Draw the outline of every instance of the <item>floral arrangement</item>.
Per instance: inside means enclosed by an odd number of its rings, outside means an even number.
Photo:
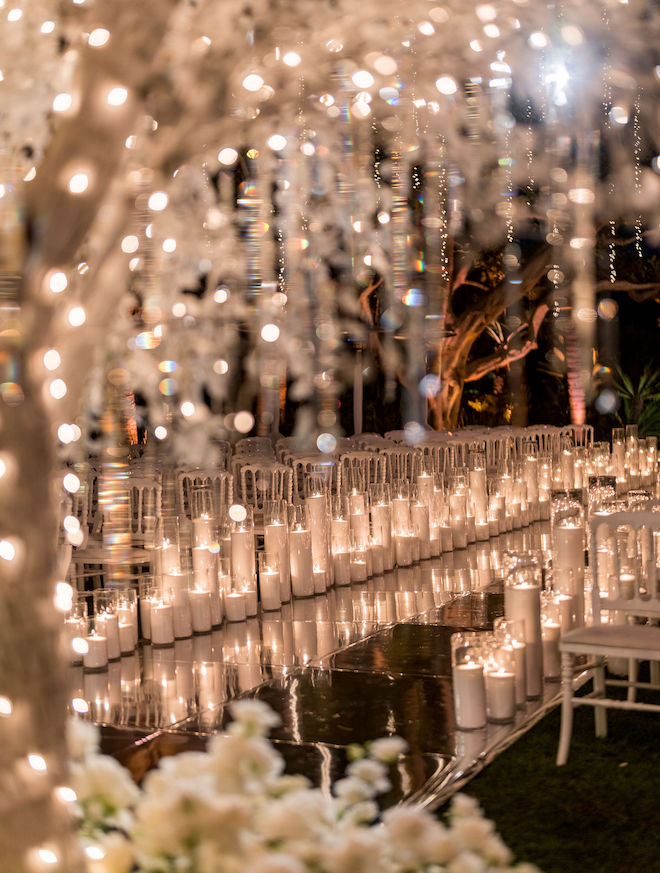
[[[512,855],[474,800],[461,794],[454,798],[446,825],[418,806],[400,806],[385,811],[379,821],[375,797],[389,789],[388,768],[405,749],[405,742],[397,737],[384,738],[355,749],[345,777],[335,783],[333,797],[310,785],[304,777],[284,775],[284,761],[265,735],[279,718],[259,701],[236,701],[232,706],[233,721],[225,732],[211,739],[207,752],[187,752],[162,760],[158,768],[148,773],[140,790],[117,760],[98,753],[98,730],[80,719],[71,723],[72,786],[79,818],[79,833],[89,873],[303,873],[506,873],[539,873],[531,864],[512,865]]]

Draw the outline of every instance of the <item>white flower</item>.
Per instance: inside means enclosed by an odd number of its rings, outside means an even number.
[[[378,815],[379,811],[378,805],[374,801],[366,800],[351,805],[343,812],[340,824],[340,828],[348,826],[365,825],[374,821]]]
[[[95,847],[103,852],[103,858],[97,859],[86,855],[86,865],[87,873],[129,873],[133,866],[134,860],[134,849],[132,843],[116,831],[105,834],[100,834],[94,843]]]
[[[371,799],[375,793],[373,787],[368,783],[355,777],[345,777],[334,784],[334,792],[337,797],[346,804],[352,804]]]
[[[78,717],[70,717],[67,722],[66,729],[66,736],[69,755],[72,760],[81,760],[87,756],[94,754],[98,751],[99,746],[100,730],[94,725]]]
[[[104,755],[89,755],[81,762],[73,763],[71,769],[71,784],[76,793],[79,804],[86,818],[94,823],[125,824],[125,818],[121,814],[134,805],[140,797],[140,792],[132,780],[129,772],[114,759]]]
[[[291,840],[316,840],[334,824],[335,818],[332,800],[326,796],[318,789],[312,789],[295,792],[291,792],[266,804],[257,812],[255,824],[258,835],[266,842],[285,842]]]
[[[203,752],[184,752],[177,755],[161,759],[157,768],[146,775],[143,785],[143,790],[147,793],[166,791],[176,784],[182,787],[188,786],[202,790],[212,790],[215,782],[210,766],[209,755]]]
[[[459,843],[448,830],[429,813],[417,807],[408,806],[394,808],[386,811],[382,817],[389,843],[396,858],[405,865],[414,867],[431,862],[446,863],[453,858],[461,848]]]
[[[253,736],[265,736],[271,728],[278,726],[281,721],[277,714],[263,702],[252,699],[234,701],[229,707],[234,721],[227,727],[227,732],[234,735]]]
[[[400,755],[405,754],[408,749],[408,745],[406,741],[400,737],[396,736],[388,736],[373,741],[368,744],[368,749],[370,757],[387,764],[394,763]]]
[[[467,848],[478,852],[483,853],[486,845],[494,834],[494,826],[493,822],[480,816],[475,815],[471,816],[465,816],[454,818],[452,822],[452,831],[455,835]]]
[[[488,873],[488,866],[486,861],[477,855],[468,851],[464,851],[454,858],[447,866],[447,873]]]
[[[483,856],[487,859],[490,864],[501,866],[505,866],[511,863],[513,859],[513,854],[503,841],[498,834],[492,834],[484,844],[482,851]]]
[[[215,737],[210,741],[208,749],[210,768],[216,779],[218,790],[228,793],[264,793],[274,787],[284,768],[284,760],[267,740],[259,736],[240,736],[223,734]]]
[[[377,793],[384,793],[392,786],[387,776],[384,766],[378,761],[370,759],[362,759],[353,762],[348,766],[347,771],[350,776],[357,778],[366,783],[372,786]]]
[[[332,845],[326,848],[323,858],[323,866],[330,873],[383,873],[387,868],[383,850],[383,843],[379,830],[367,828],[356,828],[342,833],[341,838]]]
[[[285,852],[274,852],[259,855],[254,861],[246,866],[243,873],[306,873],[306,867],[300,860],[292,855]]]
[[[476,799],[464,794],[460,793],[453,797],[450,809],[450,817],[482,815],[482,811]]]
[[[251,820],[252,810],[250,803],[240,796],[216,794],[189,786],[173,785],[171,789],[147,794],[136,809],[134,826],[132,832],[140,859],[154,859],[168,855],[185,857],[205,841],[217,846],[218,850],[230,853],[240,851],[244,830]]]

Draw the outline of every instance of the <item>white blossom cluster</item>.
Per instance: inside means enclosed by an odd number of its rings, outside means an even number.
[[[158,768],[147,774],[141,791],[135,787],[128,773],[114,760],[94,751],[94,728],[81,722],[71,731],[73,758],[72,784],[81,818],[80,835],[90,873],[313,873],[535,873],[539,871],[532,864],[512,864],[512,855],[474,800],[459,794],[453,801],[447,825],[417,806],[400,806],[385,811],[379,823],[376,797],[389,789],[388,768],[407,747],[400,738],[390,737],[374,741],[347,767],[347,775],[335,784],[333,797],[311,786],[304,777],[284,775],[284,761],[265,735],[280,719],[260,701],[237,701],[232,706],[233,721],[225,732],[211,739],[207,752],[187,752],[161,760]]]

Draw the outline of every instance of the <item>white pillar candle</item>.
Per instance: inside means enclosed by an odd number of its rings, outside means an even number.
[[[242,528],[231,532],[231,571],[235,585],[240,586],[250,583],[256,574],[256,566],[254,536],[253,528]]]
[[[438,557],[442,552],[442,536],[440,527],[436,525],[431,527],[430,532],[430,551],[432,557]]]
[[[246,619],[246,598],[242,592],[232,592],[225,594],[224,601],[226,618],[228,622],[242,621]]]
[[[131,627],[133,639],[133,647],[136,647],[138,642],[137,601],[132,601],[132,605],[118,606],[116,611],[118,619],[120,623],[123,621]]]
[[[466,526],[468,543],[472,543],[476,542],[476,526],[475,517],[472,515],[468,515],[466,518]]]
[[[135,648],[134,633],[134,625],[123,619],[118,623],[118,632],[120,648],[122,654],[127,654],[133,652]]]
[[[569,594],[560,593],[553,598],[553,602],[557,605],[560,629],[562,634],[565,633],[573,627],[573,617],[575,608],[573,595]]]
[[[384,572],[384,547],[379,544],[372,544],[370,547],[370,551],[372,562],[373,575],[378,576],[382,575]]]
[[[310,530],[302,528],[295,528],[289,532],[290,567],[292,591],[295,596],[311,596],[314,592],[313,565]]]
[[[453,516],[450,521],[450,528],[452,539],[453,549],[462,549],[467,547],[468,543],[468,535],[466,521],[465,517]]]
[[[151,625],[150,621],[151,617],[151,608],[153,603],[153,599],[147,596],[143,596],[139,598],[140,624],[143,638],[147,640],[151,639]]]
[[[328,559],[330,544],[330,531],[327,500],[325,494],[309,495],[305,500],[308,525],[311,533],[313,562],[319,566],[326,567]]]
[[[335,585],[340,586],[349,585],[351,581],[350,552],[338,552],[333,555]]]
[[[411,548],[412,562],[417,564],[421,559],[421,542],[419,537],[414,534],[411,534],[410,539],[411,544]]]
[[[108,660],[115,660],[120,657],[122,650],[120,645],[119,628],[119,618],[115,613],[103,612],[97,615],[95,619],[98,633],[106,637],[107,650]]]
[[[514,621],[523,621],[524,637],[526,644],[527,696],[533,698],[541,696],[543,687],[543,658],[540,613],[540,586],[521,583],[519,584],[505,584],[505,615],[507,619]]]
[[[503,649],[510,652],[512,656],[515,680],[515,701],[517,706],[524,706],[527,698],[526,679],[526,644],[518,640],[512,640],[511,643],[504,645]]]
[[[331,537],[333,550],[339,552],[348,552],[350,549],[350,523],[348,519],[342,518],[333,518],[331,522]]]
[[[351,582],[363,582],[367,580],[368,576],[366,559],[359,559],[354,556],[351,556],[350,567]]]
[[[264,550],[268,553],[277,555],[280,574],[280,597],[282,602],[289,602],[291,594],[289,547],[288,542],[289,538],[287,526],[278,521],[264,525]]]
[[[217,554],[209,550],[208,546],[193,546],[192,550],[193,580],[196,587],[211,590],[212,585],[214,580],[217,576]]]
[[[500,531],[500,523],[499,518],[496,511],[489,516],[489,536],[492,537],[499,535]]]
[[[365,502],[365,497],[363,493],[354,490],[351,494],[349,498],[350,514],[356,514],[365,513],[366,509]]]
[[[558,678],[561,674],[561,661],[559,647],[560,635],[561,631],[559,623],[547,621],[544,621],[542,627],[543,664],[544,672],[544,676],[548,678]]]
[[[187,590],[186,590],[175,595],[172,599],[174,630],[175,639],[184,639],[192,635],[192,621],[190,607],[190,603]]]
[[[191,624],[193,633],[206,633],[210,632],[212,626],[211,605],[211,595],[209,591],[202,588],[194,588],[189,591],[189,596],[191,616]]]
[[[323,594],[327,589],[327,574],[324,568],[318,567],[313,567],[313,576],[314,594]]]
[[[488,521],[482,523],[476,522],[476,537],[477,541],[481,542],[489,540],[490,534],[490,526]]]
[[[159,554],[160,566],[161,574],[174,573],[178,571],[180,567],[180,559],[178,546],[166,540],[158,550]]]
[[[431,539],[429,515],[429,510],[427,506],[416,503],[411,505],[411,519],[413,531],[420,541],[420,559],[425,560],[431,557]]]
[[[499,723],[512,721],[515,715],[516,702],[515,687],[515,674],[502,669],[492,671],[486,670],[485,679],[487,719],[492,722]]]
[[[392,537],[392,512],[390,504],[380,503],[371,507],[371,516],[374,539],[382,545],[384,550],[384,569],[387,571],[392,570],[394,566],[394,551]]]
[[[584,580],[584,531],[582,523],[573,523],[569,520],[565,519],[557,522],[554,526],[552,534],[553,548],[553,569],[573,569],[574,573]]]
[[[412,537],[404,534],[397,534],[394,538],[395,545],[396,563],[399,567],[403,567],[410,566],[412,562]]]
[[[107,638],[94,631],[85,638],[87,643],[87,650],[83,655],[83,665],[86,670],[101,670],[107,667],[108,661]]]
[[[187,574],[178,569],[171,572],[163,572],[161,586],[164,593],[171,592],[173,596],[179,595],[180,594],[187,589],[188,582],[188,578]]]
[[[397,533],[406,533],[410,528],[410,502],[408,497],[396,497],[392,499],[392,524],[393,530]]]
[[[453,530],[450,525],[441,525],[440,530],[442,550],[443,553],[448,553],[452,551],[454,547]]]
[[[78,665],[83,663],[83,654],[79,649],[81,648],[78,643],[74,649],[74,640],[84,639],[86,635],[86,628],[83,627],[84,623],[83,619],[73,618],[65,619],[65,623],[64,621],[67,643],[67,654],[70,665]]]
[[[258,611],[258,597],[256,588],[256,584],[253,588],[244,588],[242,592],[245,598],[245,608],[247,617],[252,617],[257,615]]]
[[[366,513],[352,513],[350,519],[350,524],[354,542],[365,548],[369,540],[369,519]]]
[[[550,499],[546,498],[539,499],[539,516],[541,520],[549,520],[551,515],[551,503]]]
[[[169,603],[161,603],[157,602],[152,604],[151,611],[151,641],[153,646],[164,646],[173,645],[174,641],[173,606]]]
[[[481,664],[473,663],[463,663],[452,668],[454,706],[456,726],[461,730],[472,730],[484,727],[486,723],[486,694],[483,668]]]
[[[261,569],[259,577],[259,586],[262,609],[268,611],[278,610],[281,606],[280,591],[280,575],[277,570],[267,569],[265,570]]]
[[[208,545],[214,541],[213,520],[207,515],[203,515],[192,519],[193,533],[193,543]]]
[[[475,512],[475,516],[478,522],[482,523],[487,520],[487,501],[486,472],[484,468],[478,468],[469,471],[469,478],[470,496]]]
[[[420,473],[417,477],[417,492],[420,502],[424,504],[427,508],[431,507],[433,501],[434,489],[434,484],[433,477],[427,473]]]
[[[219,627],[222,623],[224,616],[223,594],[218,590],[218,586],[216,585],[214,590],[210,591],[210,601],[211,621],[212,627]]]

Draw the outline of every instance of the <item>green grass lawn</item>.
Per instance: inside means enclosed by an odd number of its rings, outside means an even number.
[[[584,706],[575,711],[574,731],[568,764],[560,769],[555,764],[560,721],[558,709],[553,711],[467,785],[464,792],[478,799],[488,817],[495,821],[498,831],[518,859],[534,862],[546,873],[660,873],[660,714],[608,710],[608,738],[595,739],[592,710]]]

